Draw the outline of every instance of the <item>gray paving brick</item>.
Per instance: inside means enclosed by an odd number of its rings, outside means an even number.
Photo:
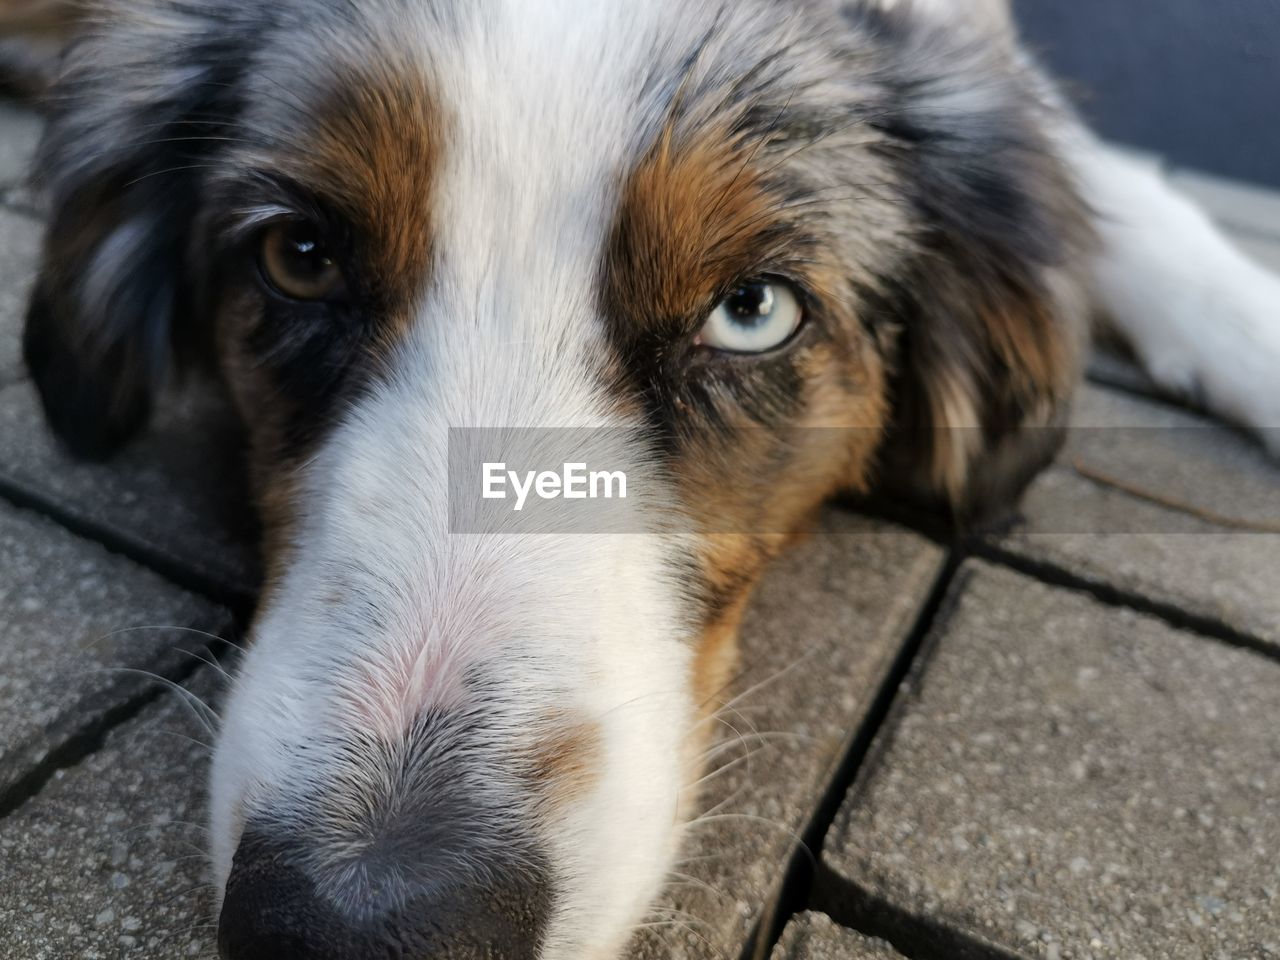
[[[204,647],[204,637],[181,630],[137,629],[162,626],[223,632],[229,624],[227,615],[208,602],[176,589],[155,575],[93,543],[75,537],[47,519],[0,503],[0,642],[0,795],[78,730],[97,721],[105,711],[139,693],[148,681],[121,668],[139,668],[171,673],[190,665],[191,652]]]
[[[10,101],[0,100],[0,187],[11,186],[27,178],[32,158],[37,147],[43,124],[38,115],[28,108]]]
[[[1280,239],[1280,193],[1245,183],[1185,169],[1175,169],[1170,175],[1170,181],[1174,187],[1196,201],[1219,222],[1231,228],[1254,234]]]
[[[772,955],[773,960],[905,960],[891,946],[883,941],[863,936],[855,931],[838,926],[823,914],[803,913],[796,916],[790,921]]]
[[[1007,570],[974,563],[965,566],[935,631],[936,648],[875,748],[876,761],[848,798],[825,843],[826,862],[847,883],[878,892],[902,910],[1030,957],[1105,960],[1189,960],[1280,957],[1280,753],[1274,733],[1280,725],[1280,663],[1171,628],[1163,622],[1037,582]],[[824,904],[840,903],[840,889],[824,892]]]
[[[998,539],[999,547],[1030,560],[1050,562],[1092,582],[1105,583],[1222,623],[1280,647],[1280,591],[1275,570],[1280,566],[1280,534],[1247,531],[1224,524],[1235,522],[1260,530],[1280,528],[1280,470],[1252,440],[1182,410],[1088,385],[1078,397],[1070,440],[1058,463],[1032,484],[1020,509],[1026,520]]]
[[[762,584],[744,624],[741,674],[729,696],[741,696],[718,729],[718,744],[727,746],[717,758],[702,806],[719,817],[692,826],[683,855],[688,882],[674,884],[658,908],[657,919],[678,915],[679,923],[646,931],[631,956],[668,960],[737,957],[751,927],[771,893],[824,784],[884,678],[944,559],[937,547],[914,535],[839,513],[831,513],[824,533],[806,542],[782,559]]]
[[[0,481],[76,522],[91,524],[154,561],[189,573],[212,591],[224,588],[249,595],[256,584],[255,543],[248,511],[239,432],[227,407],[214,392],[196,387],[161,402],[152,427],[108,464],[89,464],[77,461],[62,450],[46,426],[32,387],[25,381],[0,391]]]
[[[41,227],[36,221],[23,215],[0,209],[0,388],[24,376],[21,354],[21,333],[28,295],[34,276],[40,243]]]
[[[204,792],[208,734],[179,695],[170,691],[136,718],[108,735],[103,748],[55,777],[42,792],[0,823],[0,930],[4,931],[3,955],[14,960],[114,960],[127,957],[166,958],[214,958],[211,900],[203,848]],[[215,688],[207,668],[192,689],[205,700]]]

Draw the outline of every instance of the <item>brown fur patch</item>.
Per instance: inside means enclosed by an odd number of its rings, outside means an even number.
[[[730,598],[711,622],[704,626],[694,655],[693,670],[693,701],[702,715],[713,714],[720,706],[738,663],[737,636],[755,578],[750,578],[750,585],[744,585],[739,579],[742,572],[761,569],[773,552],[756,538],[738,537],[717,538],[717,550],[709,550],[705,560],[707,577],[713,590],[724,591]]]
[[[381,63],[358,70],[344,71],[333,93],[320,104],[310,123],[303,124],[297,141],[273,159],[273,165],[334,205],[359,233],[361,279],[383,299],[400,306],[421,288],[431,260],[433,187],[443,133],[443,122],[421,70],[412,66]]]
[[[931,314],[921,318],[912,334],[913,351],[907,360],[899,412],[906,429],[890,451],[888,475],[900,490],[925,490],[945,502],[962,522],[1007,509],[1034,474],[1056,452],[1065,411],[1080,374],[1087,320],[1083,281],[1069,271],[1047,268],[1025,282],[1003,277],[983,285],[949,263],[933,272]],[[956,328],[944,327],[938,318],[951,318]]]
[[[529,761],[530,778],[542,786],[547,800],[554,805],[560,805],[581,797],[592,789],[599,779],[603,762],[603,736],[599,723],[585,718],[558,714],[548,718],[541,738],[533,748]]]
[[[784,469],[765,474],[772,449],[768,432],[760,429],[746,430],[735,448],[704,457],[691,456],[681,464],[681,481],[703,527],[714,531],[703,538],[700,555],[709,616],[695,653],[693,684],[700,709],[714,712],[734,666],[737,628],[749,597],[769,561],[810,528],[824,502],[840,490],[867,491],[888,413],[882,386],[866,391],[849,389],[849,382],[882,384],[881,374],[860,370],[861,378],[850,380],[830,350],[816,349],[804,360],[806,401],[804,417],[786,434],[791,447]],[[762,478],[759,486],[748,481],[744,492],[744,477]]]
[[[605,301],[616,322],[621,355],[643,364],[651,348],[677,357],[714,303],[737,283],[757,275],[789,276],[805,288],[822,329],[774,357],[682,364],[675,359],[649,372],[669,392],[675,447],[670,457],[682,500],[703,540],[697,557],[706,611],[691,666],[695,703],[705,715],[717,710],[735,669],[737,631],[752,590],[770,559],[809,524],[824,501],[841,488],[866,489],[888,415],[885,375],[877,346],[858,321],[850,280],[859,273],[857,265],[838,262],[835,244],[823,243],[821,218],[803,217],[821,209],[800,185],[788,182],[769,141],[773,130],[738,135],[728,120],[703,123],[686,135],[673,120],[633,171],[624,190],[605,267]],[[777,409],[760,416],[750,409],[757,399],[778,396]]]
[[[298,483],[291,463],[283,454],[287,419],[294,414],[291,404],[274,390],[253,359],[243,351],[243,330],[262,318],[256,296],[242,294],[225,300],[221,310],[223,322],[219,325],[216,345],[221,373],[247,432],[249,447],[247,459],[250,487],[263,531],[260,551],[263,567],[263,580],[259,593],[259,602],[262,607],[270,601],[291,560],[292,533],[298,512]]]
[[[640,313],[632,320],[642,325],[654,318],[682,318],[710,306],[727,285],[784,252],[770,229],[776,224],[771,215],[778,202],[751,161],[751,151],[722,126],[709,127],[686,139],[668,124],[649,153],[630,176],[621,202],[607,268],[608,300],[622,307],[630,305]]]

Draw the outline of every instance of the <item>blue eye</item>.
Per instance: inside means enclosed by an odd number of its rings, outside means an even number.
[[[792,288],[783,282],[763,279],[743,283],[722,300],[708,316],[698,338],[699,343],[722,351],[748,354],[765,352],[780,345],[790,338],[800,325],[803,314],[798,298]]]

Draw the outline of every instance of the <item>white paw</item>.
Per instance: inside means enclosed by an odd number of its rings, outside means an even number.
[[[1221,418],[1252,430],[1272,454],[1280,458],[1280,278],[1241,258],[1231,263],[1216,263],[1217,272],[1208,272],[1203,283],[1184,285],[1178,302],[1164,304],[1170,315],[1157,329],[1147,330],[1137,348],[1152,379],[1164,389],[1183,396]]]
[[[1064,139],[1064,147],[1080,178],[1087,200],[1100,213],[1096,223],[1103,246],[1094,266],[1094,281],[1100,302],[1119,331],[1129,340],[1154,382],[1203,405],[1211,413],[1252,430],[1275,456],[1280,457],[1280,279],[1242,254],[1198,207],[1172,189],[1159,173],[1082,135]]]
[[[1202,321],[1206,333],[1199,349],[1200,381],[1204,390],[1204,400],[1210,411],[1255,431],[1273,454],[1280,456],[1280,278],[1247,261],[1244,269],[1233,271],[1230,284],[1219,286],[1209,311]]]

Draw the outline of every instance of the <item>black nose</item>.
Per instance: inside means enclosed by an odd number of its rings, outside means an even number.
[[[444,876],[424,879],[411,864],[348,862],[324,867],[326,853],[295,840],[283,842],[248,830],[238,847],[225,893],[218,929],[219,951],[224,960],[492,960],[535,960],[552,899],[544,874],[526,852],[507,866],[492,863],[482,879]]]

